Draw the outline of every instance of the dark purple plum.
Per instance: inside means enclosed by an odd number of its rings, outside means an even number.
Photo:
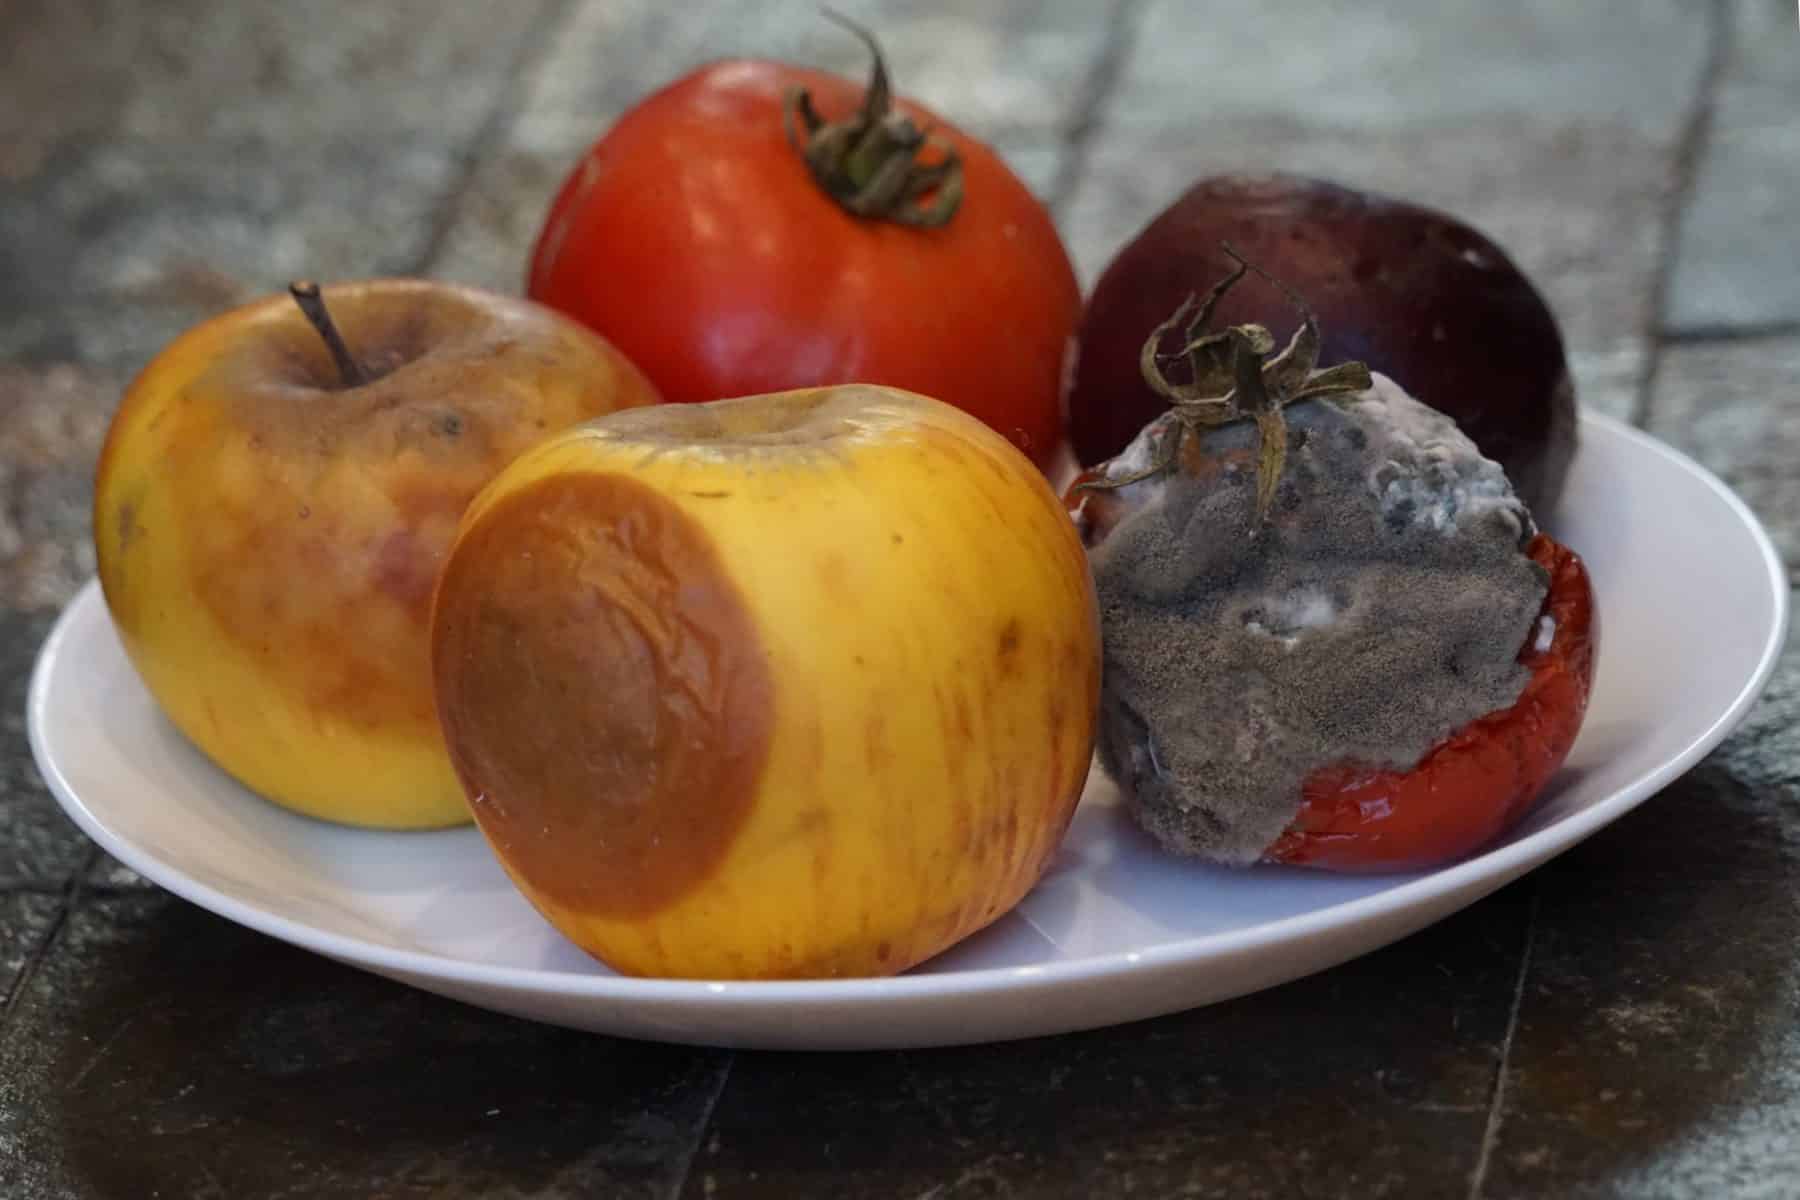
[[[1086,305],[1070,402],[1070,437],[1080,463],[1091,466],[1117,454],[1168,405],[1141,378],[1138,358],[1146,336],[1190,294],[1202,292],[1230,266],[1223,243],[1307,299],[1325,332],[1320,365],[1356,360],[1399,382],[1411,395],[1454,418],[1485,455],[1501,464],[1519,496],[1537,513],[1547,513],[1559,498],[1576,441],[1575,398],[1559,327],[1541,294],[1496,244],[1455,217],[1412,204],[1306,177],[1266,175],[1207,177],[1194,185],[1121,250],[1101,277]],[[1216,325],[1260,323],[1284,337],[1297,320],[1286,297],[1265,282],[1248,281],[1220,302]]]

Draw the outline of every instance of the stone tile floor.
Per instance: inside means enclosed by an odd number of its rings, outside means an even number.
[[[0,9],[0,996],[0,1196],[38,1197],[1113,1196],[1778,1197],[1800,1195],[1800,655],[1790,651],[1766,699],[1725,747],[1640,811],[1502,893],[1391,949],[1263,995],[1139,1025],[1031,1043],[928,1053],[813,1056],[709,1052],[581,1036],[492,1016],[367,977],[249,933],[150,888],[92,848],[56,810],[29,760],[20,715],[24,682],[50,616],[92,570],[84,510],[95,453],[122,383],[163,341],[199,317],[293,277],[419,272],[515,289],[539,214],[574,153],[640,93],[704,58],[729,52],[784,56],[860,73],[859,48],[808,6],[606,0],[280,5],[260,0],[12,0]],[[1800,30],[1787,0],[1375,1],[1334,9],[1291,1],[865,0],[845,7],[881,30],[900,84],[995,143],[1052,206],[1088,282],[1112,251],[1195,174],[1237,167],[1297,168],[1447,206],[1493,233],[1544,286],[1569,336],[1584,404],[1639,422],[1723,474],[1767,520],[1790,564],[1800,567],[1800,424],[1791,394],[1800,362]]]

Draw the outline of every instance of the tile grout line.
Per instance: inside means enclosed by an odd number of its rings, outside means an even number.
[[[1487,1174],[1503,1122],[1511,1055],[1521,1016],[1525,990],[1534,954],[1542,886],[1534,880],[1531,900],[1528,910],[1525,936],[1506,1028],[1502,1038],[1488,1112],[1476,1162],[1471,1172],[1468,1200],[1481,1200]]]
[[[483,163],[516,123],[521,109],[527,75],[532,65],[544,55],[556,32],[567,25],[578,0],[555,0],[550,12],[523,35],[493,108],[460,155],[461,165],[456,178],[433,213],[430,232],[414,267],[414,274],[429,274],[441,255],[451,229]]]
[[[100,852],[98,845],[92,845],[61,887],[58,907],[44,934],[26,957],[11,988],[0,1002],[0,1035],[4,1034],[32,979],[49,956],[70,916],[83,895],[86,877],[99,862]]]
[[[0,879],[0,895],[59,895],[66,891],[68,879],[49,880],[19,877]]]
[[[1800,336],[1800,320],[1776,320],[1742,325],[1711,325],[1657,329],[1656,338],[1662,346],[1677,346],[1723,344],[1762,340],[1775,340]]]
[[[716,1111],[733,1071],[737,1056],[736,1051],[727,1051],[727,1057],[716,1084],[704,1107],[696,1127],[695,1134],[686,1152],[677,1163],[675,1175],[666,1194],[669,1200],[679,1200],[692,1174],[693,1168],[702,1151]]]
[[[1732,54],[1734,26],[1726,0],[1714,0],[1707,10],[1707,53],[1693,103],[1677,139],[1672,162],[1673,179],[1662,207],[1659,235],[1660,254],[1650,285],[1650,345],[1637,384],[1632,424],[1647,429],[1654,416],[1653,397],[1665,345],[1670,342],[1662,327],[1680,246],[1682,221],[1695,193],[1700,160],[1710,141],[1721,84]]]
[[[1072,196],[1086,168],[1089,148],[1100,123],[1101,114],[1112,96],[1126,60],[1135,44],[1138,24],[1146,0],[1117,0],[1110,16],[1104,42],[1084,85],[1085,94],[1078,105],[1073,119],[1062,133],[1063,156],[1047,198],[1047,208],[1059,215]]]
[[[97,881],[91,877],[91,866],[81,888],[83,897],[117,897],[160,894],[164,890],[147,880],[139,883]],[[68,881],[25,878],[0,879],[0,895],[59,896],[67,891]]]

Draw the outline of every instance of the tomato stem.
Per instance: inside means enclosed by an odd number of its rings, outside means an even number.
[[[354,388],[367,382],[370,377],[350,352],[327,308],[320,287],[316,282],[303,280],[290,283],[289,293],[327,347],[333,359],[343,387]]]
[[[820,187],[843,209],[855,216],[889,220],[911,227],[933,228],[945,225],[956,213],[963,195],[962,166],[956,147],[918,127],[910,117],[894,108],[891,84],[879,43],[868,29],[827,8],[824,15],[847,28],[865,43],[873,57],[871,77],[857,114],[829,123],[816,112],[809,92],[801,86],[789,90],[784,105],[784,127],[789,140]],[[938,151],[928,162],[920,157],[929,146]]]
[[[1362,392],[1373,385],[1367,366],[1356,361],[1318,370],[1321,335],[1315,315],[1296,293],[1239,255],[1229,244],[1221,248],[1236,266],[1197,303],[1192,294],[1150,334],[1140,352],[1140,372],[1150,388],[1169,401],[1177,426],[1149,467],[1120,478],[1097,477],[1077,483],[1078,489],[1113,490],[1160,474],[1176,464],[1184,435],[1248,420],[1257,423],[1259,448],[1254,529],[1260,529],[1270,511],[1285,464],[1288,426],[1282,409],[1293,402]],[[1271,331],[1259,324],[1244,324],[1209,333],[1204,331],[1219,300],[1248,273],[1254,273],[1281,291],[1302,315],[1302,323],[1281,353],[1270,359],[1276,343]],[[1186,362],[1188,382],[1174,382],[1165,371],[1164,362]],[[1183,343],[1173,355],[1161,351],[1166,336],[1180,329]]]

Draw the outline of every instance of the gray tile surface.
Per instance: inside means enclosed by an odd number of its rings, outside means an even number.
[[[1507,1085],[1485,1196],[1522,1197],[1562,1194],[1646,1197],[1783,1196],[1800,1180],[1800,967],[1792,950],[1800,930],[1800,896],[1792,885],[1800,866],[1800,767],[1793,735],[1800,712],[1800,647],[1790,645],[1768,698],[1709,761],[1640,809],[1541,872],[1541,912],[1509,1061]]]
[[[1682,216],[1680,236],[1664,319],[1674,330],[1699,332],[1800,322],[1800,203],[1800,13],[1784,0],[1734,0],[1729,6],[1734,28],[1730,54],[1711,115],[1711,135],[1700,156],[1692,199]]]
[[[66,363],[45,367],[0,363],[0,601],[17,609],[36,610],[60,607],[95,570],[90,534],[94,468],[109,421],[123,391],[119,376]]]
[[[684,1195],[886,1197],[1015,1195],[1036,1197],[1155,1196],[1250,1197],[1456,1195],[1473,1166],[1508,1018],[1529,908],[1529,890],[1518,887],[1392,949],[1333,972],[1239,1001],[1120,1029],[1023,1044],[889,1055],[740,1055]]]
[[[549,38],[547,54],[525,72],[517,142],[526,147],[559,150],[587,141],[652,88],[721,57],[748,57],[790,61],[863,79],[868,71],[868,53],[856,39],[808,5],[712,5],[704,13],[651,0],[581,0]],[[1058,130],[1075,121],[1118,0],[983,0],[968,4],[921,2],[879,5],[866,1],[836,6],[846,15],[870,27],[880,38],[896,86],[980,138],[993,140],[1008,132]]]
[[[237,142],[172,149],[119,144],[59,150],[22,177],[0,181],[0,225],[9,235],[0,246],[0,304],[10,319],[0,323],[0,356],[40,363],[70,362],[132,374],[177,333],[197,321],[251,297],[280,290],[294,277],[353,278],[414,272],[433,241],[432,211],[450,195],[461,177],[451,152],[425,145],[381,146],[342,141],[301,154]]]
[[[27,984],[0,1036],[0,1196],[289,1197],[652,1197],[667,1195],[726,1071],[726,1055],[587,1037],[493,1016],[385,983],[232,926],[162,893],[88,899],[68,918],[55,952]]]
[[[553,0],[511,0],[504,4],[442,4],[432,0],[385,0],[381,5],[315,5],[206,0],[151,5],[125,0],[10,0],[0,23],[0,165],[0,178],[71,142],[130,141],[175,150],[214,140],[252,141],[271,154],[320,141],[357,140],[374,151],[398,149],[422,139],[437,146],[458,145],[475,137],[509,83],[528,32],[555,7]]]
[[[1790,566],[1800,564],[1800,403],[1796,403],[1795,381],[1800,378],[1800,336],[1675,345],[1665,351],[1650,400],[1650,430],[1690,453],[1728,482],[1765,521]]]
[[[31,668],[38,648],[50,627],[50,614],[0,609],[0,742],[0,895],[16,888],[55,893],[87,861],[92,845],[61,812],[51,797],[26,745],[25,703]]]
[[[1602,0],[1581,4],[1528,0],[1507,4],[1417,4],[1404,0],[1375,0],[1350,6],[1304,6],[1236,0],[1201,5],[1159,0],[1148,5],[1131,58],[1109,106],[1109,124],[1185,130],[1196,113],[1224,123],[1282,114],[1318,127],[1347,130],[1450,129],[1499,117],[1555,124],[1613,126],[1657,140],[1681,119],[1698,80],[1705,34],[1700,5],[1679,0]]]
[[[60,900],[54,896],[15,890],[0,894],[0,1010],[9,1010],[15,1001],[16,990],[27,969],[49,936],[60,908]]]
[[[0,881],[0,1197],[845,1196],[905,1200],[1024,1196],[1772,1198],[1800,1194],[1800,1001],[1792,950],[1800,915],[1800,654],[1791,647],[1764,700],[1726,744],[1657,799],[1520,883],[1400,945],[1284,988],[1160,1021],[1015,1045],[893,1055],[731,1055],[590,1038],[474,1011],[294,951],[165,895],[92,847],[50,800],[24,742],[23,688],[53,612],[92,570],[86,512],[98,439],[130,373],[180,328],[289,279],[423,271],[515,291],[551,190],[605,124],[654,86],[717,55],[770,55],[862,75],[862,48],[810,7],[624,0],[284,5],[260,0],[15,0],[0,9]],[[1800,28],[1786,0],[1307,4],[1157,0],[859,0],[843,7],[881,33],[898,86],[995,145],[1054,210],[1085,279],[1197,174],[1274,167],[1327,176],[1450,209],[1496,237],[1542,287],[1565,328],[1585,406],[1644,422],[1739,489],[1800,568],[1795,223]]]

